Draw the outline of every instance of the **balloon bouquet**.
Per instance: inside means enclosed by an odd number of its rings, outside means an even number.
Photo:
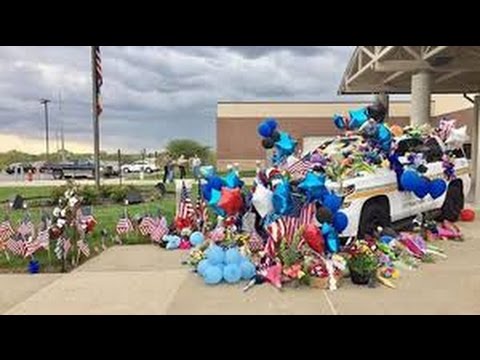
[[[242,223],[242,216],[245,208],[246,196],[242,191],[244,183],[239,177],[237,170],[232,167],[224,178],[217,175],[214,168],[210,166],[206,166],[199,169],[204,182],[201,186],[201,195],[208,205],[218,217],[216,227],[204,236],[197,232],[190,242],[197,247],[191,252],[189,263],[195,267],[196,271],[208,285],[215,285],[224,281],[231,284],[237,283],[242,280],[248,280],[255,276],[255,266],[241,251],[244,239],[241,233]]]
[[[307,274],[314,277],[319,265],[325,268],[332,254],[340,252],[340,244],[339,235],[348,227],[348,218],[341,210],[343,198],[326,187],[326,174],[320,160],[300,178],[293,178],[289,164],[299,161],[294,156],[296,151],[297,143],[287,132],[279,131],[277,120],[269,118],[263,121],[258,127],[258,133],[262,139],[262,144],[265,149],[276,148],[272,160],[273,167],[258,171],[252,191],[251,204],[251,210],[256,216],[256,222],[255,231],[262,236],[265,243],[265,249],[260,254],[260,263],[269,263],[268,270],[283,267],[281,282],[288,281],[292,274]],[[296,256],[298,261],[290,263],[289,259]],[[296,249],[292,249],[292,243],[296,243]],[[279,283],[268,278],[271,283]]]

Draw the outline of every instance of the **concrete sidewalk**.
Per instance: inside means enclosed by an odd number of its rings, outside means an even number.
[[[212,287],[204,285],[201,279],[179,263],[188,253],[179,251],[169,252],[154,246],[127,246],[111,248],[100,256],[93,259],[72,273],[64,275],[0,275],[0,286],[4,289],[9,289],[8,293],[3,291],[0,300],[0,311],[9,314],[329,314],[480,314],[480,221],[469,224],[462,224],[466,240],[462,243],[449,242],[441,243],[449,257],[434,264],[423,264],[418,271],[403,271],[396,290],[380,286],[374,289],[355,286],[345,279],[342,287],[334,292],[304,288],[279,291],[268,285],[258,286],[246,293],[242,293],[242,285],[223,285]]]

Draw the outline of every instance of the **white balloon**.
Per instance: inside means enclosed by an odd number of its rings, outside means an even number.
[[[261,184],[258,184],[252,197],[252,203],[255,208],[259,214],[262,218],[264,217],[273,210],[273,206],[272,199],[273,195],[272,191],[271,191]]]
[[[465,143],[469,140],[469,136],[467,134],[467,128],[468,127],[464,126],[463,127],[456,129],[452,129],[445,143],[451,149],[457,149],[462,148]]]

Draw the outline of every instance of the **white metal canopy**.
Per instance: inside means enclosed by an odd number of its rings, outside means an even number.
[[[480,93],[480,46],[358,46],[354,51],[342,79],[338,92],[340,94],[369,94],[376,93],[407,94],[411,93],[411,78],[413,73],[424,70],[432,74],[431,93]]]

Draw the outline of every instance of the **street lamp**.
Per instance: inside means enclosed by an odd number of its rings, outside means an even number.
[[[52,101],[51,100],[45,99],[40,99],[40,102],[43,106],[44,104],[45,117],[45,121],[46,141],[46,161],[48,164],[49,160],[49,130],[48,111],[48,103]]]

